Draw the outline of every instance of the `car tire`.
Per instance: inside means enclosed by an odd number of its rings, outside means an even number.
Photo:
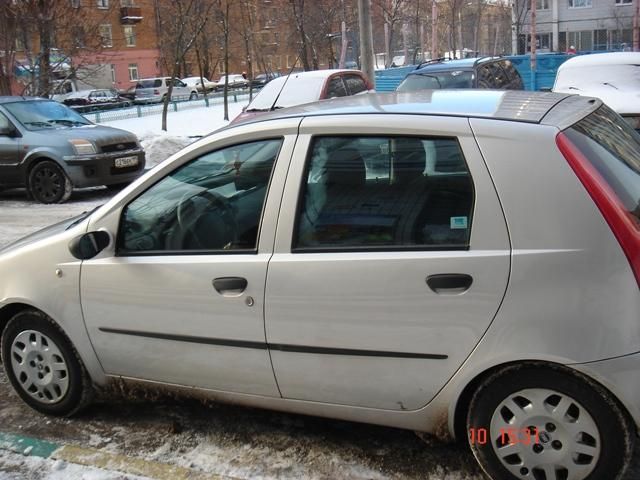
[[[574,371],[559,367],[542,367],[535,365],[515,365],[506,368],[491,376],[477,389],[471,401],[467,419],[468,439],[472,452],[484,470],[491,478],[509,480],[532,478],[539,480],[558,480],[564,478],[574,478],[582,480],[621,479],[633,454],[634,431],[628,415],[607,390],[587,377]]]
[[[47,204],[56,203],[62,203],[70,198],[72,191],[72,184],[69,178],[62,168],[56,162],[49,160],[38,162],[31,170],[28,177],[28,184],[29,190],[34,199],[41,203]]]
[[[36,310],[27,310],[14,315],[8,323],[2,335],[1,342],[2,361],[7,376],[17,394],[33,409],[45,414],[60,416],[71,416],[89,403],[94,393],[89,376],[73,346],[61,329],[45,314]]]
[[[198,98],[198,94],[195,92],[191,92],[191,95],[190,93],[189,99],[190,101],[195,100]]]

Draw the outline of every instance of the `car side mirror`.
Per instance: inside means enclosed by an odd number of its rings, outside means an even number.
[[[76,258],[82,260],[87,260],[94,257],[108,246],[111,240],[110,235],[105,231],[92,231],[79,236],[71,240],[68,247],[71,254]]]
[[[242,109],[242,113],[246,112],[248,105],[245,105]]]
[[[4,127],[0,127],[0,136],[6,136],[11,138],[20,137],[21,135],[17,129],[13,126],[11,125]]]

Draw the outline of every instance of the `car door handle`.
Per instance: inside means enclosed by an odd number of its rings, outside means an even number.
[[[223,295],[228,296],[237,296],[244,292],[248,284],[247,279],[240,277],[219,277],[212,281],[213,286],[217,292]]]
[[[473,278],[467,274],[435,274],[427,277],[426,280],[427,285],[436,293],[451,294],[459,294],[468,290],[473,282]]]

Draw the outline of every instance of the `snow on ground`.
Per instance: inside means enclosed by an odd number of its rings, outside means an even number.
[[[106,122],[101,124],[130,131],[137,135],[145,149],[148,167],[154,166],[185,146],[203,136],[230,123],[224,120],[223,105],[214,105],[216,106],[205,107],[174,112],[169,112],[167,123],[168,130],[164,132],[161,128],[161,115]],[[229,103],[229,118],[233,119],[239,114],[246,101],[236,103]]]
[[[0,480],[25,480],[29,479],[40,480],[152,480],[147,477],[143,477],[73,464],[68,463],[61,460],[45,459],[37,457],[26,457],[22,455],[4,450],[0,450],[0,464],[2,469],[0,473]]]

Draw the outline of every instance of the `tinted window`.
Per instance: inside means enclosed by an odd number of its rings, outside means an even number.
[[[640,135],[614,112],[606,106],[602,107],[564,132],[567,136],[589,160],[616,195],[627,211],[638,220],[640,227]]]
[[[294,248],[300,250],[408,247],[432,249],[467,248],[469,241],[473,200],[473,185],[462,153],[455,139],[436,139],[409,137],[322,137],[314,140],[301,192]]]
[[[148,88],[157,88],[162,86],[162,80],[160,79],[152,79],[148,80],[144,80],[138,81],[135,88],[137,89]]]
[[[521,76],[511,62],[507,60],[500,62],[503,69],[507,75],[509,79],[509,89],[520,90],[524,88]]]
[[[406,92],[424,89],[438,89],[461,88],[472,88],[474,76],[472,71],[467,71],[458,70],[452,71],[426,73],[408,75],[402,83],[397,88],[397,92]]]
[[[493,62],[482,66],[478,69],[478,88],[503,89],[509,85],[509,79],[498,63]]]
[[[352,75],[346,75],[343,77],[350,96],[367,90],[367,87],[364,81],[360,76],[351,74]]]
[[[120,253],[167,252],[251,250],[256,250],[259,224],[272,168],[281,144],[281,140],[266,140],[229,147],[209,153],[179,168],[164,178],[128,205],[124,210],[120,230],[119,247]]]
[[[331,98],[338,97],[347,96],[347,92],[343,83],[341,77],[333,77],[329,82],[327,89],[326,98]]]

